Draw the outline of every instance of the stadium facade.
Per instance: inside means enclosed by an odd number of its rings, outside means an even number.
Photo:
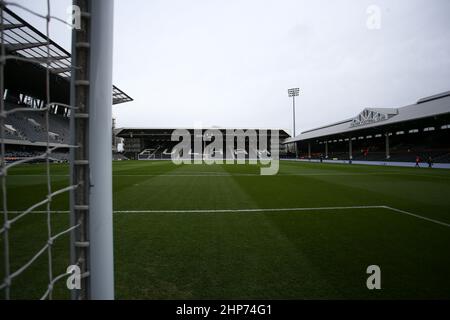
[[[318,159],[326,161],[361,162],[371,162],[385,164],[401,164],[415,162],[418,157],[421,162],[450,163],[450,91],[419,99],[415,104],[397,108],[366,108],[355,117],[303,132],[299,135],[285,140],[285,144],[297,144],[300,159],[311,160]]]
[[[128,159],[147,160],[171,159],[174,148],[180,141],[172,141],[172,133],[176,130],[187,130],[191,137],[192,148],[191,149],[192,157],[194,157],[194,139],[197,137],[204,138],[208,131],[219,131],[223,137],[223,149],[219,151],[225,158],[227,154],[232,154],[234,159],[241,152],[247,159],[251,153],[250,150],[251,146],[249,140],[249,136],[254,134],[259,142],[263,138],[262,135],[267,135],[267,150],[257,150],[261,152],[271,150],[271,135],[275,130],[278,134],[280,143],[277,147],[281,155],[286,153],[287,146],[281,143],[290,136],[285,130],[279,129],[264,129],[220,128],[204,128],[200,129],[186,128],[119,128],[116,133],[117,137],[122,138],[124,146],[124,154]],[[245,137],[245,145],[241,146],[236,141],[239,136]],[[227,150],[227,142],[232,139],[232,150]],[[202,149],[210,142],[204,141]]]

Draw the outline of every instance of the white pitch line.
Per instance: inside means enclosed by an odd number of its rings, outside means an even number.
[[[444,226],[449,227],[450,227],[450,224],[434,219],[429,218],[416,214],[403,210],[387,206],[382,206],[385,208],[395,212],[400,213],[414,217],[420,219],[427,221]]]
[[[446,176],[434,174],[432,175],[424,175],[408,173],[392,172],[365,172],[361,173],[279,173],[271,177],[282,176],[352,176],[362,176],[373,175],[377,176],[390,175],[400,175],[415,176],[436,178],[448,180],[449,178]],[[217,173],[212,172],[208,173],[200,174],[196,173],[162,174],[154,173],[156,174],[113,174],[112,177],[234,177],[238,176],[265,177],[260,175],[259,173]],[[44,174],[40,175],[36,174],[13,174],[8,177],[48,177]],[[69,177],[69,175],[63,175],[53,174],[50,176],[57,177]]]
[[[335,206],[331,207],[309,207],[287,208],[260,208],[238,209],[190,209],[156,210],[116,210],[112,212],[116,213],[229,213],[252,212],[278,212],[311,211],[343,210],[358,209],[386,209],[386,206]],[[50,212],[57,213],[69,213],[69,211],[64,211],[56,210]],[[8,211],[9,213],[14,214],[20,213],[23,211]],[[42,210],[40,211],[32,211],[35,213],[46,213],[47,211]]]
[[[406,211],[394,208],[389,206],[382,205],[380,206],[353,206],[331,207],[311,207],[307,208],[303,207],[299,208],[272,208],[240,209],[224,209],[208,210],[204,209],[182,210],[118,210],[113,213],[181,213],[231,213],[248,212],[252,213],[257,212],[284,212],[307,211],[316,211],[339,210],[369,209],[385,209],[399,213],[407,215],[443,226],[450,227],[450,224],[434,219],[429,218],[416,214]]]
[[[384,206],[345,206],[341,207],[311,207],[307,208],[303,207],[295,208],[262,208],[240,209],[201,209],[179,210],[123,210],[113,211],[116,213],[241,213],[248,212],[252,213],[257,212],[269,212],[310,211],[318,211],[335,210],[358,209],[377,209],[384,208]]]
[[[228,177],[239,176],[239,173],[238,175],[224,174],[149,174],[137,175],[130,174],[132,175],[113,175],[113,177]],[[255,176],[260,174],[243,174],[241,175],[251,176]]]
[[[203,210],[139,210],[135,210],[113,211],[116,213],[218,213],[261,212],[282,212],[305,211],[316,211],[339,210],[369,209],[385,209],[399,213],[407,215],[443,226],[450,227],[450,224],[434,219],[428,218],[423,216],[399,209],[394,208],[389,206],[382,205],[380,206],[349,206],[327,207],[311,207],[307,208],[303,207],[299,208],[265,208],[247,209],[235,209]]]
[[[450,224],[441,221],[416,214],[407,211],[384,205],[379,205],[375,206],[343,206],[321,207],[309,207],[287,208],[261,208],[239,209],[199,209],[177,210],[116,210],[112,212],[120,214],[127,213],[201,213],[238,213],[277,212],[316,211],[343,210],[366,209],[384,209],[414,217],[426,221],[450,228]],[[12,214],[19,214],[24,211],[7,211]],[[56,210],[51,213],[69,213],[69,211],[60,211]],[[47,213],[47,211],[32,211],[35,213]]]
[[[155,176],[168,177],[202,177],[219,176],[223,177],[246,176],[261,176],[261,173],[228,173],[212,172],[200,174],[198,173],[187,173],[165,174],[113,174],[114,177],[144,177],[148,176],[151,177]],[[378,175],[416,175],[414,174],[408,174],[396,172],[372,172],[350,173],[335,173],[332,172],[328,173],[279,173],[273,176],[355,176]],[[426,177],[431,177],[427,176],[423,175]]]

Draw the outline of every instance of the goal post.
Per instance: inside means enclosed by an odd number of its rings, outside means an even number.
[[[71,175],[72,183],[81,186],[72,192],[70,208],[72,224],[80,224],[81,228],[74,230],[71,236],[71,259],[73,264],[79,265],[82,273],[82,289],[73,291],[72,299],[114,299],[114,287],[112,193],[112,153],[111,144],[112,108],[113,21],[114,0],[74,0],[73,4],[80,10],[80,28],[72,31],[72,86],[71,103],[76,109],[71,115],[73,125],[72,142],[79,147],[71,152]]]

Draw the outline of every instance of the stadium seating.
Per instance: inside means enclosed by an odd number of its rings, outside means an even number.
[[[47,142],[47,134],[45,112],[32,112],[20,111],[9,114],[5,122],[6,139],[20,140],[24,140],[32,142]],[[52,143],[69,144],[69,119],[62,116],[61,115],[49,114],[49,128],[48,133],[49,141]],[[25,107],[27,106],[5,103],[6,110],[19,107]]]
[[[122,154],[117,152],[113,152],[113,156],[112,157],[114,161],[119,161],[130,160],[127,157]]]
[[[405,162],[415,162],[417,156],[419,156],[422,162],[426,162],[430,156],[434,162],[445,163],[450,163],[450,149],[438,143],[430,144],[421,144],[411,145],[400,142],[402,143],[392,145],[390,151],[390,155],[389,159],[386,159],[386,152],[383,147],[375,145],[365,146],[362,148],[353,148],[352,160],[369,161],[382,161]],[[348,146],[342,145],[340,151],[336,149],[333,151],[328,153],[328,159],[349,160],[349,155]],[[311,158],[314,159],[325,158],[325,154],[320,152],[311,152]],[[308,153],[303,150],[299,154],[299,158],[308,159]]]
[[[6,124],[3,129],[4,129],[4,135],[5,139],[18,140],[25,140],[21,133],[14,128],[15,127],[9,124]]]
[[[40,156],[44,154],[45,150],[38,151],[34,150],[26,151],[16,150],[14,151],[7,151],[5,154],[5,158],[7,162],[13,162],[18,160]],[[66,152],[61,152],[53,151],[49,157],[50,162],[67,162],[69,159],[69,154]],[[30,162],[46,162],[45,158],[43,158]]]

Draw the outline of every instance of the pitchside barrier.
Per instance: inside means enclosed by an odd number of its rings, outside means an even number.
[[[379,161],[369,161],[351,160],[351,164],[371,165],[380,166],[385,166],[408,167],[414,167],[416,166],[415,162],[401,162]],[[321,163],[320,159],[286,159],[280,158],[280,160],[293,161],[306,162]],[[350,164],[349,160],[333,160],[326,159],[322,160],[323,163],[346,164]],[[433,163],[433,168],[450,169],[450,163]],[[423,168],[428,167],[428,163],[422,162],[418,165]]]

